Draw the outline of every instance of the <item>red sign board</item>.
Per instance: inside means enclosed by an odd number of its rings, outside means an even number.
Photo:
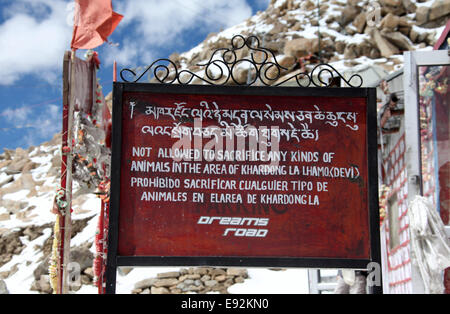
[[[180,258],[175,264],[185,264],[182,258],[190,258],[189,264],[211,264],[225,257],[234,264],[243,265],[246,258],[270,262],[256,265],[290,264],[298,260],[311,267],[305,260],[344,261],[329,266],[345,267],[345,261],[352,260],[362,265],[372,259],[374,221],[373,204],[376,199],[376,137],[371,137],[369,132],[375,118],[373,90],[364,89],[193,87],[119,83],[115,85],[113,124],[113,154],[111,234],[115,258],[141,258],[139,264],[151,257]]]

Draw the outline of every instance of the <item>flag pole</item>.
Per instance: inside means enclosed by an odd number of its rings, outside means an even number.
[[[65,216],[64,208],[63,204],[67,204],[66,199],[67,195],[66,190],[67,164],[67,158],[69,154],[68,135],[68,120],[69,114],[70,92],[71,55],[71,51],[65,53],[64,57],[63,76],[63,105],[61,155],[61,169],[60,190],[64,201],[58,204],[56,196],[55,199],[55,203],[58,210],[53,213],[57,214],[55,225],[58,228],[55,231],[55,239],[57,239],[57,260],[55,261],[55,276],[56,282],[53,288],[55,294],[62,294],[62,277],[64,261],[64,240],[62,236],[64,232]]]
[[[73,146],[73,123],[74,105],[73,101],[74,97],[74,92],[73,83],[75,80],[75,49],[73,49],[71,53],[70,67],[69,92],[69,97],[67,113],[67,124],[66,157],[65,177],[62,180],[63,188],[65,191],[65,196],[66,206],[63,214],[60,218],[60,233],[61,237],[60,250],[59,284],[58,291],[59,294],[67,294],[69,286],[68,283],[68,275],[67,268],[70,261],[71,218],[72,198],[72,172],[73,152],[72,154]]]
[[[66,181],[67,180],[66,186],[67,192],[67,203],[65,219],[64,247],[64,267],[63,278],[64,282],[63,287],[63,295],[68,293],[67,267],[70,262],[70,246],[72,223],[71,219],[72,203],[72,177],[73,149],[73,129],[74,107],[75,106],[74,101],[75,98],[73,85],[75,81],[75,65],[76,49],[72,49],[71,64],[71,70],[70,93],[71,96],[69,104],[68,131],[68,143],[70,148],[70,152],[67,159],[67,168],[68,168]]]
[[[114,61],[113,66],[113,82],[117,82],[117,63],[118,62]]]
[[[113,11],[111,0],[92,1],[85,1],[75,0],[76,5],[71,46],[72,50],[70,62],[70,74],[68,74],[68,102],[64,105],[63,138],[63,153],[62,158],[65,170],[61,176],[61,189],[64,193],[64,209],[59,213],[58,217],[60,225],[60,241],[58,249],[59,254],[58,269],[58,275],[57,294],[63,294],[68,293],[69,284],[68,281],[68,269],[70,258],[71,220],[72,188],[73,136],[74,103],[75,61],[75,53],[77,49],[92,49],[99,46],[105,42],[105,38],[111,35],[114,30],[123,18],[123,16]],[[96,30],[95,32],[87,31],[85,23],[89,23],[90,27]],[[109,23],[110,27],[101,27]]]

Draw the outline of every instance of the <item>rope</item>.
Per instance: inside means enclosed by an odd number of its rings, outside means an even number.
[[[60,232],[59,218],[58,217],[55,221],[54,228],[54,235],[52,247],[52,251],[50,259],[49,271],[50,279],[50,284],[54,294],[56,294],[57,289],[58,285],[58,268],[59,254]]]
[[[67,209],[68,203],[66,200],[66,190],[62,188],[59,188],[56,193],[55,200],[56,207],[57,213],[61,215],[61,216],[65,216],[65,210]]]

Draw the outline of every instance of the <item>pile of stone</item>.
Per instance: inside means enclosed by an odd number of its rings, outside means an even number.
[[[22,230],[17,231],[11,231],[1,234],[0,239],[0,267],[7,263],[12,259],[13,255],[19,254],[24,249],[24,245],[20,239],[24,235]],[[0,279],[4,279],[10,274],[5,272],[6,273],[0,273]]]
[[[197,268],[182,269],[173,272],[159,273],[156,278],[150,278],[137,282],[132,293],[135,294],[180,294],[193,293],[204,294],[210,292],[215,292],[227,295],[229,287],[237,283],[243,283],[248,276],[247,270],[240,268],[215,268],[201,267]]]
[[[418,44],[421,48],[435,44],[436,33],[433,28],[444,25],[449,18],[450,12],[450,0],[434,1],[418,1],[422,2],[429,2],[430,6],[416,6],[415,2],[410,0],[382,0],[375,3],[370,1],[352,0],[345,2],[332,0],[327,2],[322,1],[321,12],[325,12],[330,5],[335,5],[334,12],[339,14],[328,15],[325,22],[328,27],[322,27],[320,49],[324,56],[330,56],[329,61],[338,61],[337,55],[332,56],[334,51],[346,59],[353,59],[364,56],[374,59],[396,55],[409,50],[415,50],[414,46]],[[276,52],[297,57],[301,57],[319,52],[319,39],[294,38],[285,42],[284,49]],[[357,43],[340,40],[326,29],[335,31],[350,37],[360,34],[369,35]],[[291,17],[292,22],[285,23],[281,27],[278,23],[273,27],[278,29],[276,33],[279,38],[289,31],[296,31],[298,27],[294,27],[294,19]],[[271,11],[269,7],[268,14],[272,12],[281,14],[280,18],[283,18],[289,22],[290,8],[297,8],[294,4],[288,5],[291,0],[287,0],[287,5]],[[302,3],[301,8],[305,10],[317,10],[315,3],[309,0]],[[318,25],[317,21],[311,18],[310,25]]]
[[[395,57],[407,51],[434,45],[437,35],[435,29],[444,25],[450,17],[450,0],[381,0],[377,1],[361,0],[340,1],[336,0],[320,1],[320,8],[317,7],[317,1],[309,0],[304,1],[292,0],[279,1],[272,0],[267,10],[257,13],[258,19],[250,18],[243,24],[239,33],[244,36],[257,35],[262,46],[269,49],[279,58],[288,57],[293,59],[284,59],[288,69],[282,75],[293,71],[299,58],[320,54],[321,61],[329,63],[344,60],[351,66],[355,65],[353,60],[362,57],[374,59],[385,58],[397,65],[399,61]],[[186,55],[175,53],[169,57],[176,64],[193,72],[205,70],[197,65],[209,60],[213,51],[220,48],[230,48],[230,39],[224,37],[220,34],[210,34],[194,53]],[[232,73],[238,82],[245,82],[248,76],[248,68],[242,67]],[[237,59],[250,58],[247,47],[237,51]],[[262,25],[265,32],[259,32],[256,24]],[[193,84],[202,84],[201,80],[194,78]],[[393,70],[393,65],[387,65],[387,71]],[[319,40],[319,29],[320,25],[320,43]]]

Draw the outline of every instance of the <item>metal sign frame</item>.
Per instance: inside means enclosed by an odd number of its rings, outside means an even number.
[[[156,84],[138,83],[121,83],[114,83],[113,96],[112,151],[110,214],[108,240],[108,253],[106,273],[106,293],[115,293],[117,267],[124,266],[210,266],[265,267],[290,267],[367,269],[369,263],[375,262],[381,265],[379,221],[377,154],[377,133],[376,90],[372,88],[330,88],[312,87],[308,88],[296,87],[277,87],[221,86]],[[185,94],[205,95],[209,94],[218,95],[235,95],[250,96],[254,95],[271,96],[284,96],[349,97],[360,97],[366,99],[366,114],[367,131],[366,135],[367,147],[368,190],[367,205],[369,221],[370,251],[370,259],[319,258],[253,257],[189,256],[119,256],[117,251],[119,239],[119,218],[121,163],[122,127],[122,102],[124,92],[180,93]],[[381,292],[381,285],[373,288],[375,292]]]

